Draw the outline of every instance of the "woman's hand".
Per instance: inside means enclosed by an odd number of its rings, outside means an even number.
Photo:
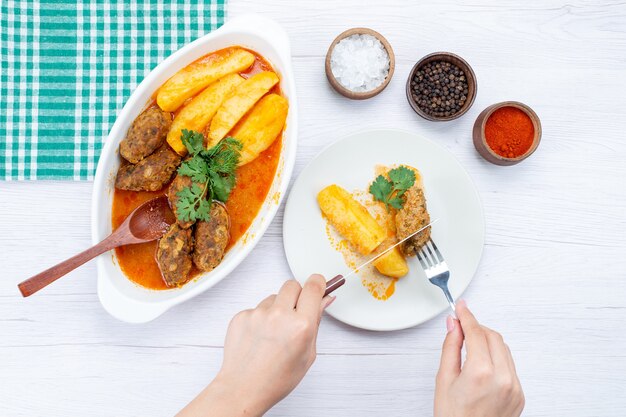
[[[316,358],[316,340],[322,312],[335,298],[324,296],[326,281],[321,275],[312,275],[302,288],[296,280],[287,281],[277,295],[272,295],[263,300],[255,309],[242,311],[232,319],[226,336],[223,365],[216,379],[181,412],[179,416],[261,416],[296,387]]]
[[[447,317],[448,334],[444,342],[440,367],[436,382],[434,410],[434,417],[518,417],[522,412],[525,400],[516,372],[514,362],[508,347],[504,342],[500,334],[479,324],[464,302],[457,303],[456,311],[459,321]],[[461,349],[465,338],[467,358],[461,367]]]

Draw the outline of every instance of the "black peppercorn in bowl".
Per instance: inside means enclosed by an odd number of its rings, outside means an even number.
[[[447,121],[455,119],[466,113],[474,102],[477,90],[477,83],[475,73],[467,62],[458,55],[447,52],[436,52],[425,56],[416,63],[410,72],[406,86],[407,100],[416,113],[427,120],[436,121]]]

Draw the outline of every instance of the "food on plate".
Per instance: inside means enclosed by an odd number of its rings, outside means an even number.
[[[183,156],[187,154],[187,150],[181,139],[182,131],[185,130],[203,132],[208,124],[211,120],[226,97],[228,97],[235,87],[244,82],[244,78],[237,74],[230,74],[214,82],[196,96],[183,107],[177,113],[167,136],[167,141],[176,152]],[[276,138],[278,132],[273,136],[272,140]]]
[[[116,177],[115,188],[123,190],[140,191],[158,191],[165,187],[172,177],[181,160],[180,156],[175,152],[165,143],[155,152],[142,160],[136,164],[127,163],[120,166]]]
[[[156,102],[147,103],[146,109],[135,120],[120,145],[121,164],[116,177],[112,213],[112,224],[115,229],[140,203],[165,194],[177,221],[159,241],[124,246],[116,249],[117,262],[124,273],[131,281],[150,289],[165,290],[182,286],[201,273],[213,270],[220,264],[232,246],[241,240],[245,243],[248,230],[266,201],[276,197],[269,194],[281,160],[282,136],[289,105],[278,85],[278,77],[269,63],[256,53],[235,47],[214,52],[198,60],[176,74],[157,91]],[[223,134],[218,141],[209,142],[210,123],[224,107],[220,124]]]
[[[323,214],[336,229],[362,254],[369,254],[381,244],[387,236],[384,228],[378,224],[371,214],[344,189],[337,185],[333,184],[323,189],[318,193],[317,198],[318,203]]]
[[[127,133],[126,137],[121,141],[119,151],[121,156],[129,162],[135,164],[151,154],[163,144],[172,123],[172,117],[170,113],[162,111],[158,106],[151,106],[143,112],[135,119]]]
[[[385,227],[381,226],[365,207],[356,200],[344,189],[336,185],[330,185],[318,193],[317,200],[322,212],[339,233],[344,237],[363,255],[367,255],[371,253],[377,248],[381,247],[381,252],[388,247],[380,245],[387,240],[388,233]],[[394,249],[383,255],[374,262],[374,266],[384,275],[398,278],[408,274],[408,266],[396,247]]]
[[[174,222],[159,241],[156,256],[157,261],[164,280],[168,287],[175,287],[183,284],[188,281],[192,266],[192,261],[193,239],[191,229],[184,229]]]
[[[405,276],[409,271],[408,265],[405,259],[399,249],[397,246],[373,262],[373,264],[380,273],[386,276],[394,278],[400,278]],[[392,239],[389,246],[394,244],[396,240]]]
[[[173,112],[177,110],[185,101],[199,92],[215,81],[227,75],[242,72],[254,64],[255,60],[254,54],[241,48],[231,48],[220,51],[194,62],[181,70],[163,84],[158,90],[156,100],[159,107],[165,111]]]
[[[267,93],[280,81],[276,73],[269,71],[265,71],[256,74],[237,86],[230,97],[225,100],[217,111],[210,124],[208,146],[213,146],[224,137],[249,110]]]
[[[417,169],[404,165],[394,167],[377,167],[377,176],[368,188],[368,193],[357,191],[350,193],[337,185],[330,185],[320,191],[317,196],[318,203],[322,212],[328,221],[327,232],[331,245],[341,252],[349,268],[354,269],[368,260],[378,255],[383,254],[372,262],[373,268],[369,266],[360,271],[363,284],[374,297],[383,300],[388,299],[395,290],[395,281],[389,278],[398,279],[408,274],[409,268],[405,257],[413,255],[430,237],[430,227],[400,245],[392,247],[398,242],[428,224],[430,219],[427,211],[421,176]],[[333,230],[348,243],[335,239]],[[334,229],[328,230],[331,225]]]
[[[230,220],[226,209],[224,205],[214,201],[211,207],[210,216],[208,221],[201,221],[197,222],[194,235],[196,244],[193,255],[193,263],[200,271],[210,271],[219,265],[225,253],[230,238],[229,229]]]
[[[286,99],[277,94],[268,94],[259,101],[252,109],[236,126],[229,134],[236,138],[241,142],[243,147],[241,153],[239,164],[243,165],[257,158],[259,154],[267,149],[284,127],[288,111],[288,104]]]
[[[402,208],[398,210],[395,216],[395,220],[398,240],[401,240],[430,223],[430,217],[426,207],[426,203],[421,176],[418,171],[413,168],[416,179],[415,183],[408,189],[404,195],[405,202]],[[430,239],[431,228],[429,227],[422,232],[410,238],[400,245],[405,256],[412,256]]]
[[[374,181],[369,187],[369,191],[375,199],[384,203],[388,210],[391,208],[397,209],[401,209],[404,203],[403,195],[415,183],[415,171],[404,166],[401,166],[390,170],[384,175],[378,175]]]

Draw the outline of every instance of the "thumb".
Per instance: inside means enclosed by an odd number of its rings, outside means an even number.
[[[461,350],[463,343],[463,333],[458,321],[449,316],[448,315],[446,325],[447,323],[448,332],[443,344],[440,366],[437,376],[438,383],[449,383],[459,375],[461,371]]]

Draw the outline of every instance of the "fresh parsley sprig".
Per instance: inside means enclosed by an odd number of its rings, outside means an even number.
[[[210,212],[211,202],[205,198],[206,190],[208,183],[206,184],[204,189],[199,185],[194,183],[189,187],[184,188],[177,193],[178,198],[177,205],[177,215],[180,220],[184,222],[199,220],[209,220],[210,216]]]
[[[369,187],[369,191],[375,199],[384,203],[388,210],[392,207],[399,210],[403,207],[404,201],[402,197],[407,190],[414,185],[416,179],[414,171],[404,166],[400,166],[389,171],[388,174],[389,179],[380,174]]]
[[[236,182],[235,171],[239,162],[242,143],[231,137],[224,138],[216,145],[208,149],[204,149],[204,137],[201,133],[184,129],[181,138],[191,157],[184,161],[178,169],[178,174],[190,177],[193,182],[191,186],[185,188],[178,192],[177,212],[178,218],[182,221],[209,220],[211,203],[213,199],[226,202]]]

